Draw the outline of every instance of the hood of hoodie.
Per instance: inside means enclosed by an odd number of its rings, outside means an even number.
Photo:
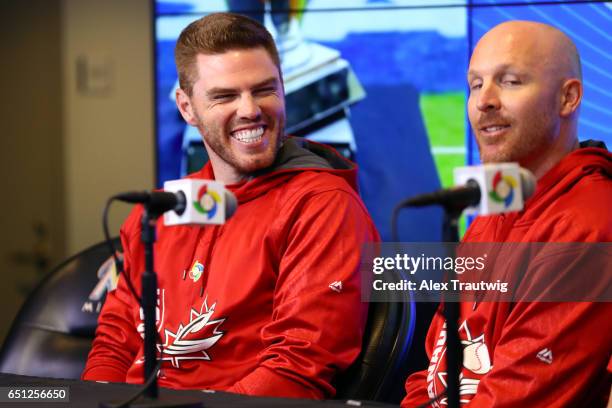
[[[542,177],[538,181],[534,195],[525,203],[525,207],[533,209],[525,214],[529,218],[537,217],[543,211],[554,201],[560,196],[564,194],[568,191],[585,176],[599,173],[608,178],[612,178],[612,154],[606,149],[604,144],[603,148],[599,147],[582,147],[572,152],[566,156]],[[582,144],[582,146],[592,146],[592,144]]]
[[[284,183],[298,172],[309,170],[310,171],[327,172],[344,178],[354,190],[358,192],[357,179],[357,165],[342,156],[332,148],[303,138],[289,137],[281,146],[272,165],[255,173],[248,179],[239,183],[226,185],[236,196],[239,203],[247,202],[256,198],[278,185]],[[210,160],[200,171],[190,174],[188,178],[215,179]]]

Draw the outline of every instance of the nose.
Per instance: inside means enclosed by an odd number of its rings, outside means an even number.
[[[253,95],[249,94],[245,94],[240,96],[239,105],[237,109],[237,116],[242,119],[255,120],[259,119],[261,115],[261,109]]]
[[[495,83],[490,82],[486,83],[486,81],[482,86],[478,93],[477,100],[477,108],[481,111],[499,110],[501,104],[499,96],[499,90]]]

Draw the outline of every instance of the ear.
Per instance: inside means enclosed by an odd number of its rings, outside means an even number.
[[[177,88],[175,95],[176,104],[180,113],[183,118],[189,125],[196,126],[198,123],[197,116],[195,115],[194,108],[192,104],[191,99],[181,88]]]
[[[561,91],[561,104],[559,113],[561,117],[567,117],[573,114],[578,108],[581,102],[583,91],[582,83],[576,78],[572,78],[565,81],[562,86]]]

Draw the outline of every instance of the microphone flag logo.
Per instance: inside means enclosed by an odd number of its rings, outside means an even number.
[[[218,205],[221,201],[221,199],[217,192],[212,190],[208,190],[208,185],[205,184],[201,186],[198,192],[196,201],[193,201],[194,208],[200,213],[206,215],[207,219],[212,219],[215,215],[217,211]]]
[[[515,195],[514,191],[518,185],[516,180],[514,177],[507,175],[502,175],[501,169],[495,173],[495,174],[492,180],[492,191],[489,192],[489,197],[495,202],[499,203],[503,203],[507,209],[512,203]]]
[[[465,209],[465,213],[469,215],[489,215],[522,210],[524,199],[522,170],[518,163],[492,163],[481,165],[458,167],[453,170],[455,182],[456,186],[464,186],[472,180],[478,183],[478,187],[480,191],[480,198],[478,203]]]

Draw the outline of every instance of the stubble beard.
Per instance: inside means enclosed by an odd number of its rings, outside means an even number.
[[[554,141],[556,129],[554,124],[550,117],[549,116],[542,118],[532,118],[523,122],[525,126],[519,127],[516,121],[512,121],[511,134],[504,137],[508,138],[502,142],[505,145],[500,149],[494,152],[488,153],[482,153],[481,142],[477,140],[481,153],[480,158],[483,163],[517,162],[524,166],[546,152],[547,148],[551,146]]]
[[[239,158],[231,149],[231,137],[223,128],[215,127],[205,127],[200,117],[197,117],[198,122],[197,127],[207,147],[211,149],[218,157],[233,168],[239,176],[246,178],[258,171],[271,166],[274,162],[284,140],[284,121],[281,120],[277,121],[277,131],[270,143],[273,144],[272,148],[261,154],[246,160]],[[274,121],[267,121],[268,124]]]

